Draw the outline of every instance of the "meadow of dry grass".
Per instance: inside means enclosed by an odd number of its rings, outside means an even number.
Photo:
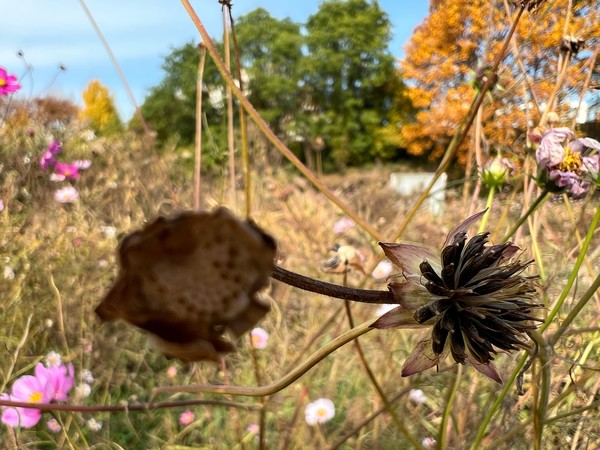
[[[1,392],[6,392],[16,378],[27,373],[52,350],[75,365],[76,379],[85,368],[93,374],[91,396],[71,402],[86,405],[123,405],[147,401],[154,387],[203,383],[251,386],[276,381],[315,350],[350,328],[343,301],[311,294],[274,281],[268,290],[273,310],[259,325],[271,334],[266,349],[251,351],[247,336],[241,338],[236,353],[228,355],[221,366],[210,363],[183,363],[167,359],[149,347],[144,334],[122,322],[101,325],[93,311],[116,275],[116,248],[120,237],[159,215],[168,215],[192,206],[192,184],[186,161],[174,155],[158,157],[131,135],[85,142],[76,133],[64,135],[64,153],[73,159],[88,158],[93,163],[77,182],[79,201],[63,205],[53,200],[55,186],[38,164],[44,136],[13,136],[3,151],[0,189],[6,204],[0,215],[1,267],[6,273],[0,283]],[[160,401],[193,399],[232,400],[265,408],[264,431],[267,448],[332,448],[399,449],[415,447],[403,433],[422,445],[437,437],[450,393],[455,392],[448,423],[450,448],[467,448],[502,388],[467,366],[453,391],[457,367],[447,361],[438,368],[404,379],[399,372],[406,355],[425,332],[408,330],[376,330],[359,339],[370,368],[390,401],[404,430],[385,411],[353,344],[342,347],[286,389],[265,399],[196,394],[161,396]],[[247,427],[260,422],[259,411],[217,404],[122,412],[47,412],[34,429],[0,428],[1,448],[122,448],[127,449],[256,448],[258,436]],[[322,266],[335,243],[356,245],[366,257],[367,270],[383,256],[375,241],[357,227],[339,236],[331,230],[342,214],[297,173],[264,163],[253,176],[253,219],[278,240],[277,264],[303,274],[341,284],[343,275],[323,273]],[[548,448],[588,449],[600,446],[600,422],[597,417],[600,382],[599,329],[600,302],[598,296],[589,303],[553,350],[550,398],[544,441]],[[537,231],[544,277],[540,282],[540,298],[550,308],[565,284],[598,203],[596,198],[567,205],[560,198],[544,205],[532,225]],[[385,237],[393,233],[411,204],[387,188],[389,173],[398,167],[377,167],[324,177],[325,183]],[[512,386],[487,429],[481,448],[528,449],[531,444],[532,399],[539,384],[539,366],[536,362],[526,374],[523,397]],[[443,216],[420,212],[402,239],[441,246],[448,231],[467,215],[459,190],[450,191]],[[572,292],[549,331],[555,329],[600,271],[599,238],[595,236]],[[497,196],[490,222],[493,240],[499,241],[507,228],[521,213],[521,196],[508,191]],[[336,409],[334,419],[313,428],[304,421],[304,406],[318,398],[332,399]],[[203,209],[228,203],[222,176],[203,178]],[[386,284],[355,271],[348,273],[347,285],[385,290]],[[352,314],[356,324],[376,317],[377,305],[352,304]],[[507,379],[521,356],[512,354],[497,357],[499,372]],[[528,257],[534,248],[526,225],[517,241]],[[63,427],[60,433],[51,433],[44,424],[54,416]],[[194,419],[187,427],[178,421],[184,409],[194,412]],[[410,389],[421,389],[426,397],[422,403],[409,400]],[[103,426],[95,432],[88,421],[93,418]],[[253,149],[255,159],[262,161],[260,149]],[[244,197],[241,189],[238,196],[241,211]],[[481,199],[475,210],[484,208]]]

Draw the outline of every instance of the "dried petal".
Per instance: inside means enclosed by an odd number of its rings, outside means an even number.
[[[450,231],[444,243],[443,248],[447,246],[449,243],[454,241],[455,236],[460,233],[465,232],[476,222],[487,212],[487,207],[486,209],[475,214],[466,219]]]
[[[379,244],[382,248],[385,254],[392,263],[406,274],[420,274],[419,264],[424,260],[435,261],[436,258],[434,250],[426,246],[418,244],[396,243],[380,243]]]
[[[490,361],[490,362],[483,364],[484,363],[479,363],[470,359],[469,358],[469,362],[476,370],[489,378],[499,384],[502,384],[503,382],[500,376],[494,363]]]
[[[437,365],[439,362],[445,355],[436,355],[433,351],[431,339],[423,341],[420,341],[415,347],[404,363],[401,372],[401,376],[406,377],[421,372]]]
[[[413,318],[413,312],[404,308],[402,305],[395,308],[379,317],[370,327],[373,328],[383,329],[390,328],[416,328],[422,326]]]

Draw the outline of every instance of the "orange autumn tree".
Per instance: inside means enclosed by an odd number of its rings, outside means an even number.
[[[402,75],[408,86],[407,95],[417,110],[414,121],[403,127],[400,133],[410,154],[436,159],[440,157],[463,119],[476,92],[475,75],[493,60],[500,50],[510,27],[515,9],[509,0],[474,0],[467,2],[452,0],[431,0],[429,14],[415,31],[406,49],[405,59],[401,63]],[[485,101],[481,115],[482,139],[487,149],[510,147],[523,135],[528,126],[539,122],[543,109],[547,108],[558,78],[558,67],[566,57],[566,52],[560,50],[561,39],[568,34],[586,42],[583,50],[571,56],[551,109],[558,113],[565,125],[569,125],[573,117],[568,107],[579,95],[590,65],[588,59],[595,46],[600,45],[600,2],[589,0],[575,2],[556,0],[544,3],[534,12],[526,12],[520,22],[508,52],[499,70],[499,85]],[[459,161],[465,162],[466,150],[473,140],[467,139],[459,154]]]

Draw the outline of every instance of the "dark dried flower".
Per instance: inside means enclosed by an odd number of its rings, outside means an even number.
[[[525,7],[526,7],[528,11],[531,11],[536,9],[546,0],[513,0],[513,2],[516,6]]]
[[[570,52],[572,56],[577,55],[580,50],[584,47],[585,40],[569,35],[567,35],[562,38],[560,45],[560,51],[565,53]]]
[[[403,366],[402,376],[408,376],[437,365],[450,352],[455,362],[463,364],[468,362],[480,372],[501,384],[501,379],[493,363],[494,355],[501,351],[509,352],[527,347],[525,332],[536,329],[534,310],[541,306],[532,301],[535,296],[534,280],[538,277],[521,275],[533,261],[522,262],[513,259],[519,248],[510,242],[496,245],[487,245],[489,232],[481,233],[469,239],[466,230],[485,213],[481,212],[464,221],[450,232],[442,249],[441,264],[436,261],[435,252],[428,248],[417,244],[380,243],[386,255],[403,273],[406,281],[390,283],[389,288],[400,306],[380,317],[372,326],[376,328],[411,328],[417,326],[432,326],[431,339],[419,342]]]

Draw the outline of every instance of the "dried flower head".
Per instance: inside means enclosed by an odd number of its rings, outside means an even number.
[[[380,243],[386,255],[403,273],[406,281],[390,283],[389,287],[394,297],[400,305],[374,322],[372,326],[378,328],[432,326],[431,339],[419,342],[404,364],[402,375],[407,376],[435,366],[450,352],[456,363],[469,363],[482,373],[500,384],[502,380],[493,364],[494,355],[500,351],[508,352],[526,347],[525,333],[536,328],[534,310],[541,305],[532,302],[535,296],[534,281],[537,277],[521,275],[532,261],[522,262],[513,259],[519,248],[510,242],[496,245],[487,245],[489,233],[480,233],[469,239],[466,230],[483,215],[484,211],[467,219],[450,232],[443,247],[440,262],[436,261],[435,252],[428,248],[417,244],[400,244]]]
[[[513,3],[518,6],[525,8],[529,11],[532,11],[538,8],[538,7],[547,0],[513,0]]]
[[[274,240],[250,221],[241,221],[225,208],[219,208],[211,213],[201,212],[185,212],[171,218],[159,218],[141,230],[126,236],[119,247],[120,273],[114,285],[95,311],[104,320],[122,319],[152,334],[154,344],[166,355],[190,361],[206,359],[217,360],[220,353],[232,351],[235,347],[222,335],[228,329],[237,337],[250,330],[270,310],[270,305],[259,298],[258,291],[266,285],[273,269],[276,246]]]
[[[365,273],[363,265],[366,258],[360,250],[351,245],[340,245],[336,243],[331,250],[335,252],[333,256],[327,260],[323,262],[323,271],[330,273],[347,273],[353,268],[358,270],[362,273]]]
[[[562,39],[560,45],[560,51],[564,53],[568,52],[573,56],[577,55],[580,50],[584,47],[585,40],[577,37],[569,35],[565,35]]]

